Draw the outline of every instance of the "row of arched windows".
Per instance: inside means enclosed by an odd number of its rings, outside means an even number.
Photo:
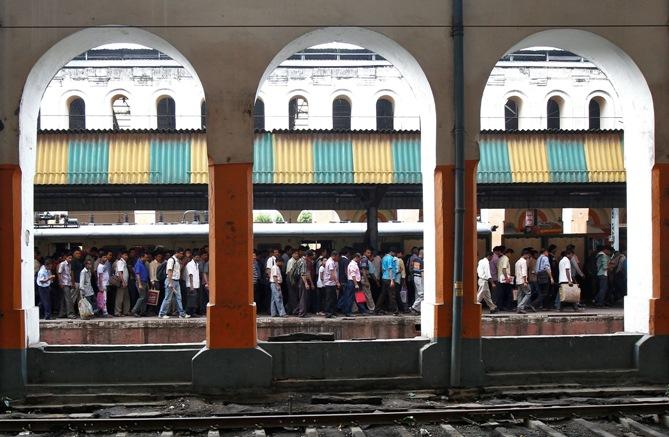
[[[288,129],[292,130],[302,128],[308,128],[309,106],[307,99],[301,96],[296,96],[290,99],[288,106]],[[351,130],[351,117],[352,109],[351,102],[347,97],[339,96],[332,101],[332,129],[337,130]],[[394,109],[393,102],[388,98],[382,97],[377,100],[376,105],[376,130],[394,130]],[[257,99],[254,106],[254,128],[262,131],[265,127],[265,104],[261,99]]]
[[[156,103],[156,116],[158,129],[176,129],[176,105],[174,99],[168,96],[163,96],[158,99]],[[112,121],[113,129],[122,129],[131,128],[130,123],[131,109],[127,97],[120,95],[113,98],[111,103],[112,109]],[[68,107],[68,125],[69,129],[86,129],[86,105],[84,100],[80,97],[76,97],[69,100]],[[202,125],[205,126],[206,111],[206,107],[203,101],[201,109]]]
[[[559,129],[563,128],[561,115],[564,105],[564,100],[558,96],[554,96],[547,101],[546,106],[546,129]],[[512,97],[507,100],[504,107],[505,130],[519,130],[519,115],[522,103],[518,98]],[[602,107],[606,101],[600,97],[594,97],[589,101],[588,108],[588,129],[601,129],[601,122]]]

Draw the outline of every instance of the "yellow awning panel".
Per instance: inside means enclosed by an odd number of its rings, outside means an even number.
[[[508,138],[508,144],[509,158],[513,182],[528,183],[541,183],[550,181],[549,169],[544,137],[532,135],[530,136],[518,136],[514,138]]]
[[[352,142],[353,158],[354,183],[393,183],[393,168],[392,145],[391,136],[386,134],[368,134],[354,137]]]
[[[205,184],[209,182],[208,175],[208,159],[206,138],[206,134],[193,134],[191,141],[191,183],[196,184]]]
[[[274,137],[273,151],[275,159],[274,176],[274,183],[307,184],[313,183],[314,172],[313,165],[313,135],[297,134],[287,134]]]
[[[34,181],[35,185],[62,184],[67,184],[68,168],[69,140],[68,136],[60,135],[38,135],[36,170]]]
[[[589,182],[626,182],[626,177],[624,163],[623,150],[620,134],[612,133],[610,134],[602,134],[595,136],[587,135],[585,139],[584,147],[587,164]]]
[[[145,184],[149,182],[150,166],[150,143],[149,135],[145,134],[140,135],[132,134],[119,133],[109,136],[110,140],[109,147],[109,158],[108,181],[111,184]]]

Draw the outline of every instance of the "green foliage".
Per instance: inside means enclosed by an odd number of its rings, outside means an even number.
[[[256,223],[271,223],[273,222],[271,217],[269,215],[265,214],[259,214],[255,216],[254,221]]]
[[[313,217],[311,212],[307,211],[302,211],[298,217],[297,220],[298,223],[312,223]]]

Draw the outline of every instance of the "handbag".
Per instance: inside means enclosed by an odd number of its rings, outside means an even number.
[[[358,291],[356,292],[355,293],[355,302],[361,304],[366,303],[367,300],[366,299],[365,293],[362,291]]]
[[[153,306],[157,306],[158,305],[159,295],[159,290],[153,289],[149,289],[147,295],[147,305]]]
[[[561,284],[559,290],[560,302],[569,303],[576,303],[580,302],[580,295],[581,291],[578,284],[574,284],[570,287],[569,284]]]

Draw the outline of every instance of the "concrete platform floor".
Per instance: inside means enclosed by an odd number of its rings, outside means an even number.
[[[112,318],[97,318],[90,320],[71,319],[40,320],[41,341],[51,344],[154,344],[203,342],[205,337],[205,318],[180,319],[175,317],[168,319],[160,319],[156,317],[116,317]],[[579,313],[567,308],[562,312],[551,311],[523,314],[511,313],[484,314],[482,320],[482,335],[488,336],[559,335],[605,334],[623,331],[623,310],[619,308],[594,309],[587,308]],[[420,335],[420,317],[412,315],[388,316],[361,316],[332,318],[316,317],[299,318],[295,317],[275,318],[258,316],[257,327],[259,340],[266,340],[270,337],[282,334],[301,332],[319,333],[324,332],[334,333],[336,340],[412,338]]]

